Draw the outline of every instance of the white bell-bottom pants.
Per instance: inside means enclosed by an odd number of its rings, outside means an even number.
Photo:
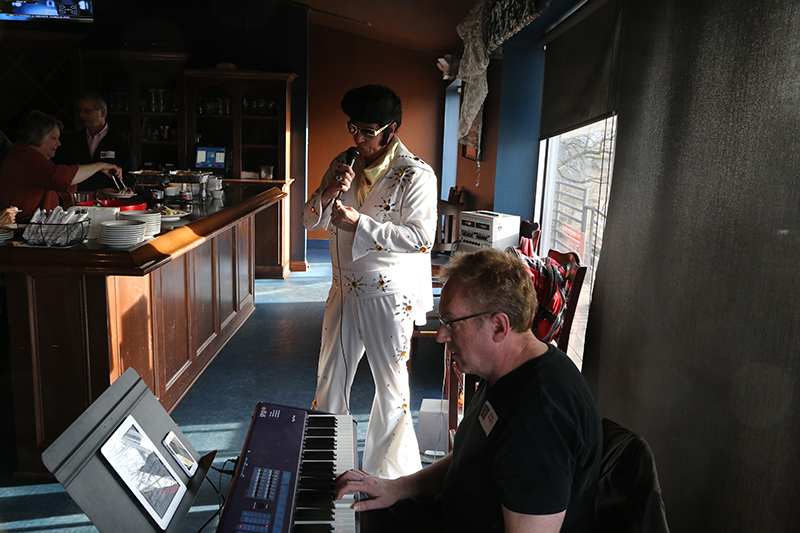
[[[315,409],[338,414],[349,414],[349,395],[359,361],[366,351],[375,386],[375,393],[367,429],[362,468],[373,475],[385,478],[395,478],[418,471],[422,467],[411,413],[409,379],[406,363],[413,329],[413,319],[408,312],[409,307],[402,294],[360,297],[342,297],[339,287],[334,286],[329,294],[323,325],[315,404]]]

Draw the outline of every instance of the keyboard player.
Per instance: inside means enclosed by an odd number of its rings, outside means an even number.
[[[417,473],[391,480],[374,477],[362,470],[348,470],[336,482],[337,496],[360,492],[370,497],[354,505],[362,516],[362,530],[366,533],[441,531],[476,532],[496,531],[517,532],[589,532],[594,530],[594,506],[603,437],[599,417],[585,381],[575,365],[560,349],[537,340],[531,330],[536,307],[536,293],[530,275],[518,259],[495,249],[485,248],[469,254],[455,255],[440,277],[445,282],[440,299],[437,341],[446,343],[460,371],[478,375],[482,379],[457,431],[452,453]]]

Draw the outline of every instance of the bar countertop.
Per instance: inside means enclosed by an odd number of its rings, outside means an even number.
[[[226,194],[225,201],[211,200],[195,202],[190,215],[173,224],[162,222],[162,233],[130,249],[114,249],[106,247],[93,239],[71,248],[62,248],[26,245],[22,242],[14,240],[0,246],[0,272],[25,272],[72,271],[86,274],[142,276],[169,262],[174,258],[194,248],[235,224],[244,217],[251,216],[275,204],[288,195],[275,186],[254,196],[234,201],[231,194]]]

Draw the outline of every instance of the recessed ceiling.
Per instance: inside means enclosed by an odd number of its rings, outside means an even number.
[[[456,28],[475,4],[474,0],[337,0],[333,2],[329,0],[302,0],[297,3],[310,7],[309,19],[311,23],[327,26],[372,39],[392,44],[420,52],[441,55],[454,51],[460,41]]]

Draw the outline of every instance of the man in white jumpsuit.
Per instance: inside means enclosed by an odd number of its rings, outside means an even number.
[[[314,409],[341,414],[349,413],[349,393],[359,361],[366,351],[375,384],[375,393],[367,431],[362,468],[377,477],[394,478],[421,470],[418,445],[412,422],[407,361],[414,322],[425,323],[425,313],[433,307],[431,283],[430,252],[437,222],[438,184],[432,168],[408,151],[395,134],[402,121],[401,100],[387,86],[370,85],[348,91],[341,103],[343,111],[350,119],[347,126],[360,153],[352,167],[345,163],[345,152],[333,160],[320,185],[305,205],[303,222],[306,229],[329,228],[333,278],[324,319]]]

